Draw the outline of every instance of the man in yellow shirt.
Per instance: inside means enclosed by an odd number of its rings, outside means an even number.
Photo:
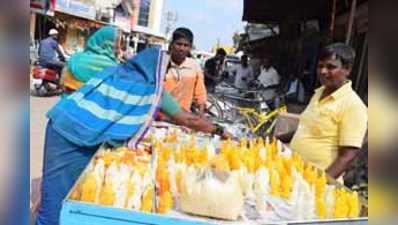
[[[350,46],[340,43],[336,43],[325,48],[322,52],[318,66],[317,71],[322,87],[316,90],[315,93],[305,111],[301,114],[298,129],[294,135],[290,145],[293,150],[301,154],[304,159],[313,163],[321,169],[324,169],[331,177],[338,178],[345,172],[356,157],[362,145],[363,140],[367,130],[367,108],[360,98],[354,91],[348,78],[351,72],[355,57],[355,52]]]

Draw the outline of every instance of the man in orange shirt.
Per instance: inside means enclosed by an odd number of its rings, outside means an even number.
[[[193,34],[188,28],[177,28],[173,33],[172,42],[171,42],[169,51],[171,60],[170,61],[167,72],[164,85],[165,90],[169,92],[178,102],[184,110],[190,112],[193,104],[198,106],[200,114],[204,113],[207,99],[207,92],[205,86],[203,73],[200,67],[193,58],[188,58],[193,44]]]

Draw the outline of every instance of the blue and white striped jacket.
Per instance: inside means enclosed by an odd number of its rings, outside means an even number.
[[[84,86],[74,93],[56,104],[47,114],[52,123],[53,128],[68,140],[80,146],[94,146],[106,142],[124,142],[132,138],[132,142],[136,144],[144,134],[153,118],[159,104],[163,83],[163,78],[166,66],[166,55],[159,49],[154,48],[145,50],[129,60],[125,64],[115,67],[109,68],[100,73],[94,78],[88,81]]]

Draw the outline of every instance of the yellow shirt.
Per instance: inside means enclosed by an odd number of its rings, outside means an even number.
[[[185,110],[190,112],[192,103],[195,102],[201,105],[205,104],[207,100],[207,93],[204,82],[204,76],[202,71],[199,65],[191,58],[186,58],[184,62],[180,65],[176,65],[174,62],[170,61],[170,67],[167,74],[165,79],[164,86],[165,90],[169,92],[179,103],[181,107]]]
[[[313,163],[321,169],[327,169],[333,163],[337,156],[337,151],[339,146],[348,146],[361,148],[362,144],[367,128],[367,107],[353,90],[351,86],[351,82],[346,82],[343,86],[333,93],[320,101],[320,98],[323,92],[324,87],[317,89],[309,104],[300,117],[299,126],[291,142],[291,148],[301,154],[304,159]]]

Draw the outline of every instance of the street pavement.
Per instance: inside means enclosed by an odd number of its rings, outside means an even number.
[[[39,188],[40,180],[42,174],[43,156],[43,150],[45,133],[45,129],[47,121],[46,114],[49,109],[56,103],[59,97],[37,97],[31,96],[30,99],[30,176],[31,198],[31,206],[38,201]]]

